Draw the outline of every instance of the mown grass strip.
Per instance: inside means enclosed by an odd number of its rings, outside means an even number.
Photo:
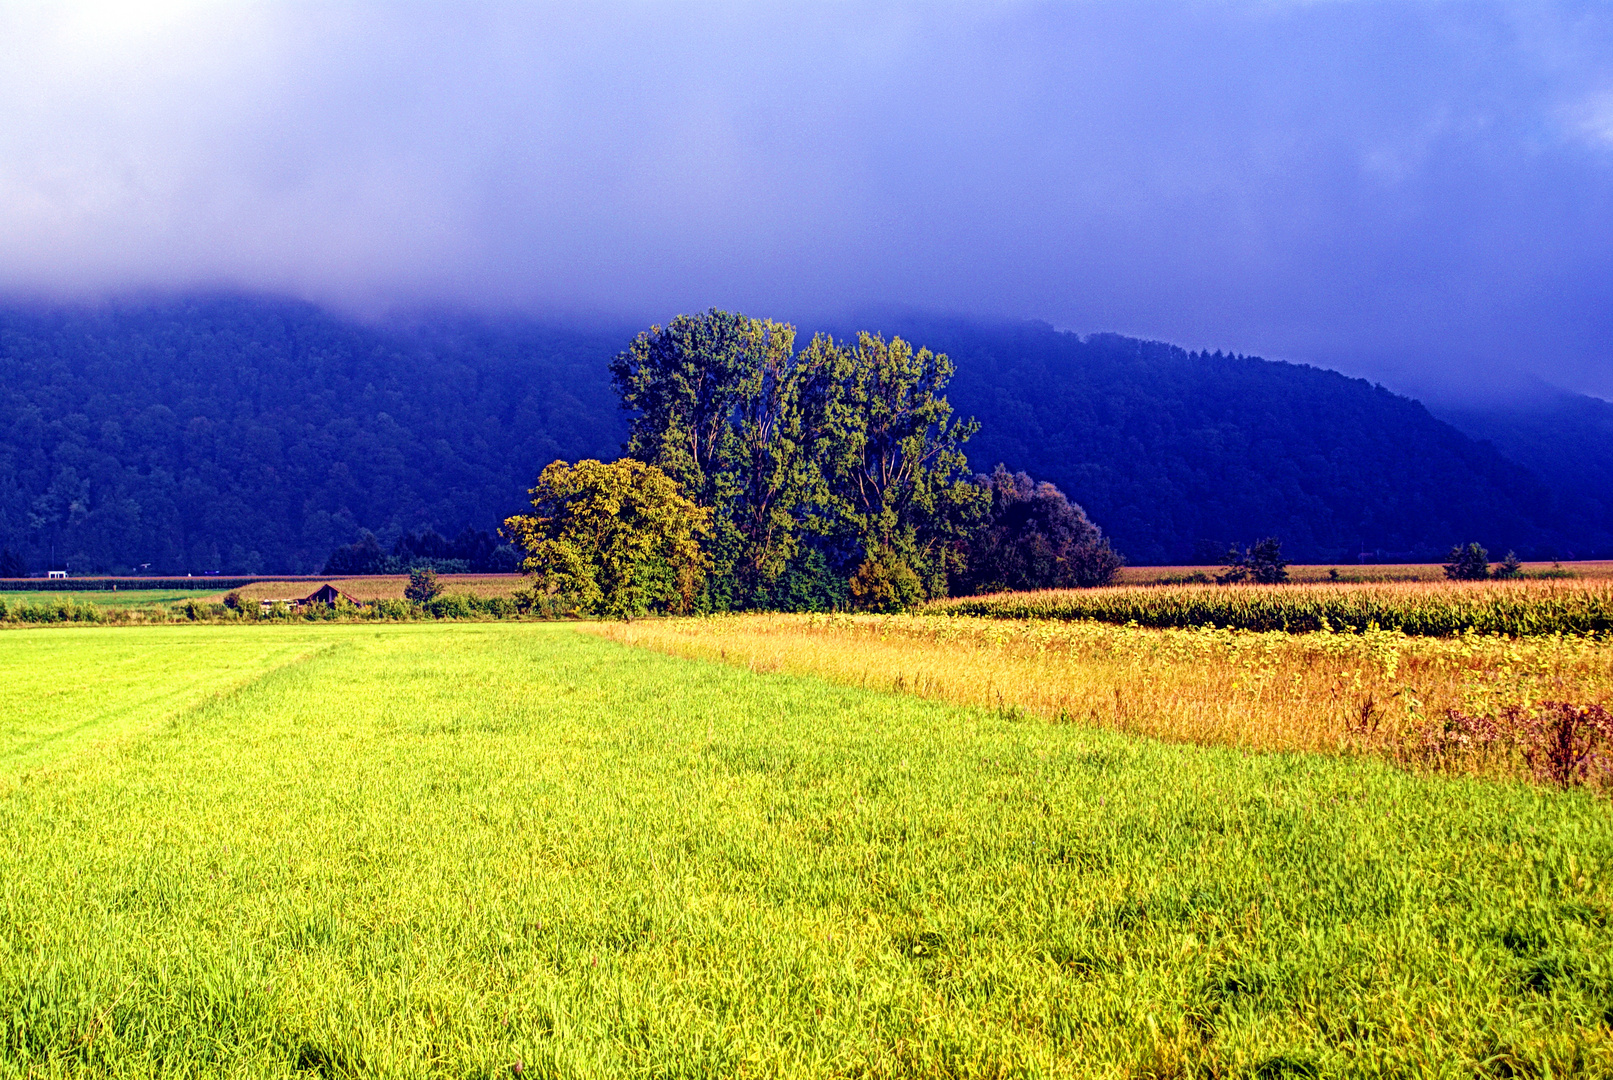
[[[302,662],[338,643],[298,627],[266,627],[256,632],[220,627],[144,627],[138,637],[81,629],[51,628],[0,637],[0,776],[44,765],[74,749],[145,730],[196,704],[239,690],[281,666]]]

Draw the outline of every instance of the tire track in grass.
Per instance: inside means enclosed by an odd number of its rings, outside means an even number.
[[[74,753],[151,733],[167,722],[174,722],[238,695],[275,674],[299,666],[352,645],[351,639],[317,643],[290,654],[270,654],[267,667],[254,667],[229,682],[198,688],[193,685],[110,702],[62,726],[54,726],[33,737],[14,740],[0,751],[0,777],[20,778],[27,770],[54,765]]]

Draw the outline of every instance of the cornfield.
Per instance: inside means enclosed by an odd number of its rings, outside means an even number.
[[[929,613],[1015,619],[1085,620],[1155,628],[1209,627],[1285,632],[1392,630],[1412,636],[1448,636],[1466,633],[1497,634],[1518,637],[1558,634],[1599,634],[1613,631],[1613,582],[1579,580],[1484,582],[1415,582],[1361,585],[1305,584],[1272,586],[1236,585],[1121,586],[1086,590],[1051,590],[948,599],[931,603]]]

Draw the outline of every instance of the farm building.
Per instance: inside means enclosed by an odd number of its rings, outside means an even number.
[[[327,583],[308,596],[297,598],[266,598],[259,601],[265,613],[278,603],[285,605],[293,610],[316,604],[334,607],[343,600],[354,606],[363,606],[364,602],[354,598],[331,585]]]
[[[302,605],[321,604],[329,606],[335,606],[343,600],[355,606],[362,606],[362,602],[337,589],[328,582],[315,592],[301,600]]]

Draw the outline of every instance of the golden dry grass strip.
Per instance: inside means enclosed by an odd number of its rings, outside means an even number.
[[[1613,644],[1593,637],[1559,636],[1519,639],[1470,635],[1432,639],[1379,630],[1362,634],[1247,632],[1222,629],[1151,629],[1095,623],[924,616],[743,615],[602,624],[591,629],[604,637],[681,656],[717,660],[758,670],[817,675],[839,682],[1072,722],[1089,723],[1162,739],[1272,751],[1389,752],[1401,757],[1413,736],[1454,709],[1481,716],[1545,701],[1607,702],[1613,682]],[[1519,760],[1472,757],[1449,763],[1469,773],[1519,774]]]

